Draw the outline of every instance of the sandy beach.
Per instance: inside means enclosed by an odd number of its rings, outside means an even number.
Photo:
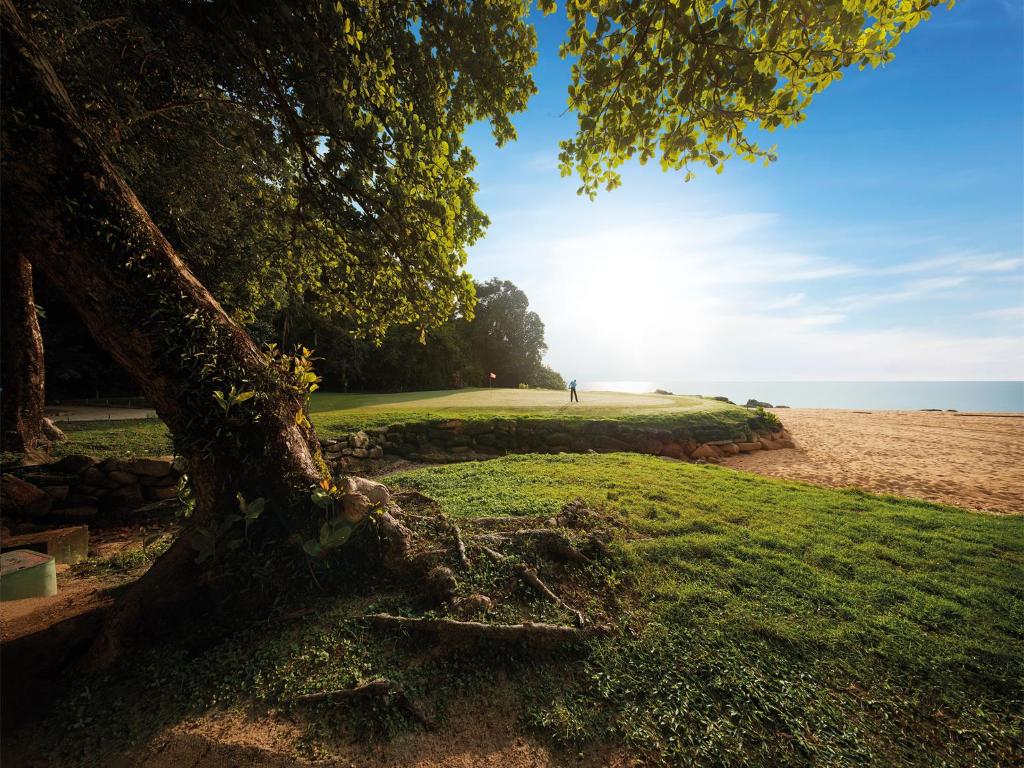
[[[978,414],[937,412],[776,409],[777,414],[796,441],[796,449],[765,451],[733,457],[723,463],[733,468],[834,487],[857,486],[873,492],[903,495],[997,513],[1024,513],[1024,414]]]

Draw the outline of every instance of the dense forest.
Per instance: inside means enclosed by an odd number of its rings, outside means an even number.
[[[323,314],[315,303],[280,308],[268,306],[255,313],[247,328],[256,341],[285,347],[303,345],[315,350],[317,371],[323,376],[322,388],[329,391],[412,391],[484,386],[564,389],[565,380],[541,361],[546,348],[543,320],[529,309],[527,294],[509,281],[495,279],[475,284],[477,302],[470,318],[465,310],[457,311],[440,326],[422,331],[410,326],[394,327],[382,340],[368,338],[343,316]],[[45,354],[47,397],[52,400],[122,397],[138,395],[136,384],[99,348],[78,321],[64,297],[44,280],[37,280],[37,303]]]

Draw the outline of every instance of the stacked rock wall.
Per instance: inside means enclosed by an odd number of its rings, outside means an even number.
[[[673,429],[641,426],[612,421],[573,421],[495,419],[466,421],[454,419],[449,421],[400,424],[358,432],[322,441],[326,458],[342,469],[348,469],[366,459],[384,456],[397,456],[413,461],[440,463],[464,460],[478,460],[511,453],[634,452],[683,459],[714,461],[743,452],[795,446],[785,429],[770,432],[744,431],[723,439],[707,439],[708,435],[683,427]]]
[[[50,464],[24,467],[3,476],[4,516],[48,523],[117,521],[149,505],[176,497],[180,476],[171,457],[98,460],[86,455],[72,455]]]

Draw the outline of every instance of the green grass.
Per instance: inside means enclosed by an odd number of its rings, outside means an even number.
[[[60,425],[69,440],[53,445],[53,452],[55,456],[83,453],[102,458],[110,456],[122,457],[135,456],[165,455],[174,452],[169,432],[163,422],[157,419],[127,420],[86,422],[69,422]]]
[[[434,702],[443,721],[446,703],[490,690],[506,679],[518,698],[523,726],[565,747],[566,760],[588,745],[619,744],[655,765],[1010,765],[1020,757],[1024,624],[1024,518],[980,515],[935,504],[775,480],[713,466],[694,465],[631,454],[598,455],[520,456],[419,470],[390,478],[389,484],[429,494],[450,516],[549,515],[577,497],[623,523],[617,562],[584,574],[618,602],[616,633],[565,655],[542,659],[517,653],[459,652],[423,664],[424,647],[410,639],[380,638],[356,617],[376,610],[411,610],[386,587],[354,579],[346,597],[292,591],[292,605],[315,605],[316,612],[297,621],[265,622],[206,641],[183,629],[184,640],[143,651],[107,680],[82,679],[83,698],[69,698],[61,711],[64,748],[102,762],[112,741],[128,742],[169,723],[222,708],[280,707],[291,695],[346,686],[380,675],[393,677],[417,699]],[[304,756],[322,755],[339,730],[380,739],[413,726],[396,707],[383,703],[370,707],[321,707],[307,726]]]
[[[984,516],[929,503],[774,480],[717,467],[684,464],[619,453],[611,456],[516,456],[485,463],[448,466],[396,476],[391,482],[432,495],[451,516],[552,513],[574,497],[621,516],[640,538],[629,543],[636,596],[629,635],[600,645],[579,675],[551,702],[539,706],[536,721],[572,740],[618,738],[672,762],[774,765],[816,761],[831,764],[996,764],[1020,748],[1024,626],[1024,519]]]
[[[311,404],[311,416],[320,436],[327,438],[354,431],[398,423],[442,422],[451,419],[469,420],[505,418],[560,421],[583,420],[613,420],[643,426],[672,428],[685,425],[710,440],[739,436],[745,431],[750,411],[713,400],[698,397],[596,392],[582,392],[583,404],[569,405],[567,393],[551,390],[463,389],[455,390],[378,395],[368,394],[314,393]],[[55,448],[55,454],[86,453],[98,456],[149,455],[171,453],[172,445],[167,430],[158,419],[66,423],[61,425],[69,439]]]

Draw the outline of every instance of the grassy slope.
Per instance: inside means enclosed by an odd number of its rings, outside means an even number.
[[[585,744],[626,743],[632,752],[669,765],[1008,765],[1021,747],[1022,643],[1024,622],[1024,519],[984,516],[922,502],[814,487],[727,470],[627,454],[523,456],[421,470],[393,477],[391,484],[429,493],[452,516],[549,514],[577,496],[623,520],[628,529],[621,564],[582,576],[620,599],[619,634],[592,642],[583,652],[545,661],[511,654],[457,652],[424,665],[423,648],[410,640],[384,642],[353,617],[378,610],[410,610],[368,584],[366,597],[335,598],[294,592],[292,600],[315,600],[316,612],[300,620],[265,623],[206,644],[189,632],[181,645],[147,651],[109,681],[82,680],[83,699],[68,699],[60,729],[66,750],[103,762],[103,742],[136,740],[139,733],[220,707],[247,708],[255,701],[274,707],[297,693],[331,690],[382,674],[396,679],[415,697],[440,703],[474,692],[489,692],[506,677],[523,702],[523,723],[575,749]],[[371,736],[411,727],[398,710],[386,707],[327,707],[301,744],[313,756],[343,727]]]
[[[579,738],[617,737],[675,760],[769,764],[813,759],[848,764],[860,760],[928,764],[939,757],[967,766],[1009,755],[1013,728],[1020,749],[1024,624],[1024,519],[981,516],[934,504],[773,480],[712,466],[697,466],[626,454],[608,456],[526,456],[412,472],[392,480],[435,497],[450,515],[548,514],[575,497],[621,515],[642,538],[629,544],[636,599],[628,620],[635,634],[601,645],[578,676],[538,718],[554,733]]]
[[[584,392],[581,405],[568,405],[566,393],[548,390],[465,389],[457,390],[379,395],[315,393],[311,405],[311,416],[321,438],[357,430],[397,423],[502,418],[567,420],[572,419],[618,420],[651,426],[675,426],[685,424],[712,435],[711,439],[741,433],[751,412],[716,401],[697,397]],[[116,455],[149,455],[169,453],[173,449],[166,428],[159,420],[72,422],[62,426],[70,440],[56,448],[58,455],[81,452],[99,456]]]

